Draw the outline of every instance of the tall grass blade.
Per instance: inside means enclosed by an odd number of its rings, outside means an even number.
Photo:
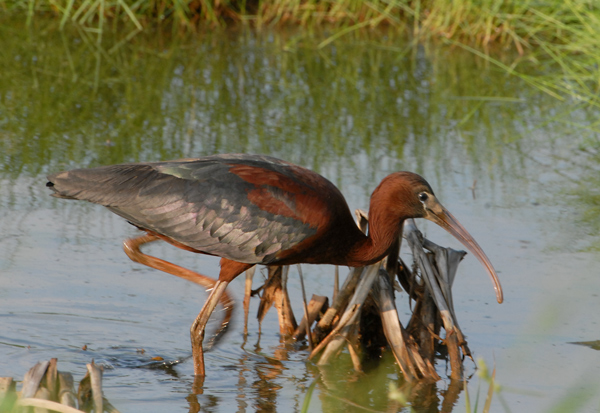
[[[465,395],[465,408],[466,412],[471,413],[472,411],[471,409],[470,398],[468,390],[468,383],[466,377],[464,377],[463,380],[463,384]]]
[[[309,408],[313,393],[317,383],[321,375],[317,375],[309,387],[304,399],[301,410],[301,413],[307,413],[309,410]]]
[[[61,20],[59,28],[61,29],[59,30],[63,30],[66,23],[71,13],[72,7],[73,9],[74,0],[69,0],[66,8],[63,12],[63,16]]]
[[[84,13],[87,8],[90,7],[91,1],[92,0],[85,0],[79,7],[73,15],[71,19],[71,20],[76,22],[79,18],[80,15]]]
[[[496,368],[494,367],[491,377],[489,380],[489,386],[487,395],[486,400],[483,411],[485,413],[489,413],[490,411],[492,399],[495,389],[495,380]]]
[[[358,23],[354,25],[341,30],[336,33],[320,43],[317,47],[319,50],[325,47],[336,40],[349,33],[372,24],[372,21],[363,21],[365,22]]]
[[[129,17],[132,22],[134,23],[138,30],[138,32],[142,30],[143,28],[139,21],[138,20],[135,16],[133,12],[125,2],[125,1],[121,0],[117,0],[118,4],[124,9],[126,13]]]
[[[29,0],[28,6],[28,10],[26,24],[28,26],[30,26],[32,21],[35,9],[35,0]]]

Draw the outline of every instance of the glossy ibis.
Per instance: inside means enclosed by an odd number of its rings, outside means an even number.
[[[268,156],[240,154],[223,154],[194,159],[144,163],[133,163],[67,171],[49,175],[47,186],[52,188],[54,197],[85,200],[103,205],[148,234],[125,242],[125,250],[132,259],[187,278],[185,274],[178,274],[179,267],[151,257],[159,262],[149,262],[138,248],[142,243],[159,238],[186,250],[221,257],[219,278],[191,329],[195,375],[205,376],[202,344],[206,323],[229,283],[244,271],[256,264],[271,265],[285,265],[303,263],[343,265],[353,267],[369,265],[384,258],[401,235],[403,220],[410,218],[426,218],[446,229],[479,259],[487,269],[494,283],[498,302],[503,300],[501,286],[492,265],[478,244],[454,217],[439,203],[430,186],[421,176],[408,172],[397,172],[387,176],[373,192],[370,202],[368,235],[364,235],[355,224],[347,203],[338,188],[319,174],[300,166]]]

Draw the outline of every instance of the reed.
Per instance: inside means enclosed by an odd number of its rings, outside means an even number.
[[[283,25],[297,25],[313,29],[322,27],[337,28],[346,32],[358,29],[372,29],[376,27],[385,27],[427,38],[436,37],[464,40],[482,45],[499,44],[506,46],[512,45],[521,51],[541,41],[557,41],[562,43],[574,36],[591,35],[597,33],[600,11],[592,0],[551,0],[546,2],[493,0],[458,0],[450,2],[443,0],[339,0],[335,1],[311,0],[157,0],[144,1],[124,0],[42,0],[37,2],[21,0],[0,0],[0,9],[25,12],[30,21],[37,13],[51,13],[61,20],[62,25],[70,22],[82,25],[90,25],[104,18],[132,23],[140,29],[155,23],[171,22],[184,27],[194,28],[206,23],[222,26],[238,23],[250,23],[256,27]]]
[[[338,0],[334,1],[314,0],[157,0],[144,1],[124,0],[43,0],[38,1],[14,0],[0,0],[0,10],[25,16],[29,25],[37,15],[49,14],[60,20],[60,27],[71,24],[81,27],[90,34],[96,34],[99,45],[106,26],[112,25],[115,30],[125,33],[124,43],[146,28],[169,25],[176,32],[203,31],[211,28],[235,26],[250,26],[258,29],[292,27],[301,28],[294,45],[322,48],[343,37],[353,34],[385,43],[383,39],[391,35],[410,35],[413,42],[440,41],[461,47],[481,56],[509,73],[519,76],[534,87],[559,99],[571,98],[584,104],[599,105],[600,71],[600,5],[592,0],[551,0],[543,2],[528,0],[521,1],[511,0]],[[503,64],[496,60],[494,50],[513,49],[521,56],[509,64]],[[536,65],[540,73],[533,76],[524,74],[523,65]]]

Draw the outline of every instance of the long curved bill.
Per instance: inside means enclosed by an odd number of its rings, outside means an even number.
[[[503,303],[503,292],[497,275],[490,261],[478,244],[468,232],[452,214],[436,200],[435,204],[427,207],[427,215],[424,217],[440,226],[446,230],[462,243],[469,251],[473,253],[486,268],[492,280],[496,294],[498,303]]]

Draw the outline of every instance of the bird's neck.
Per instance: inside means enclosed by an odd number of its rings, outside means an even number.
[[[383,213],[379,213],[378,208],[374,208],[372,203],[369,215],[369,227],[368,236],[362,238],[356,243],[350,252],[348,258],[351,263],[350,266],[363,266],[372,264],[381,260],[390,253],[392,247],[402,234],[402,226],[404,219],[403,217],[396,217],[392,219],[388,214]]]

